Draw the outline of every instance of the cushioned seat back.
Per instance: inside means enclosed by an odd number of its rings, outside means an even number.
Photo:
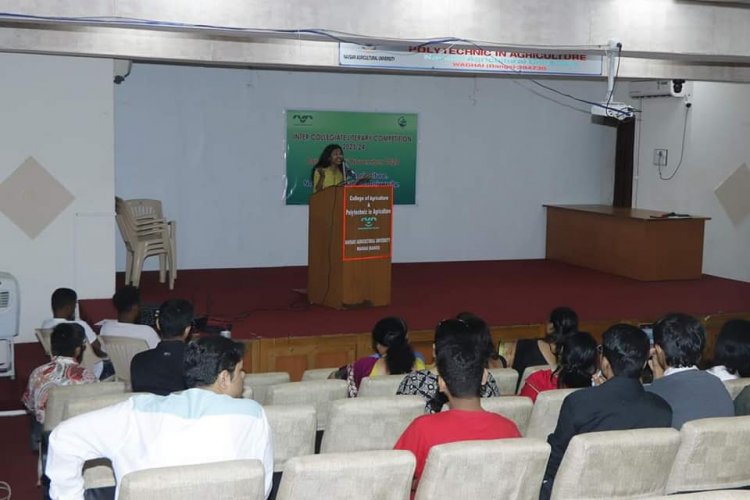
[[[342,380],[319,380],[316,381],[292,382],[268,386],[265,403],[269,405],[310,404],[316,406],[317,426],[319,430],[325,430],[331,401],[347,398],[347,382]]]
[[[252,388],[253,399],[262,405],[266,403],[265,402],[268,387],[272,385],[287,383],[291,380],[288,372],[268,372],[266,373],[258,373],[246,374],[244,380],[244,388],[248,387]]]
[[[525,433],[529,418],[533,407],[533,403],[529,398],[520,396],[498,396],[500,397],[480,398],[481,405],[484,410],[499,414],[513,421],[516,425],[521,433]]]
[[[293,458],[288,461],[281,480],[277,500],[408,500],[415,467],[415,458],[411,452],[399,450],[322,454]]]
[[[664,494],[668,476],[680,442],[680,434],[671,428],[596,432],[576,435],[570,442],[557,472],[552,491],[552,500],[569,499],[620,499]]]
[[[128,393],[125,392],[121,393],[104,394],[86,398],[77,398],[66,401],[63,412],[63,421],[76,416],[108,407],[129,399],[134,396],[138,395],[143,393]]]
[[[514,368],[495,368],[489,370],[496,382],[501,395],[512,395],[516,393],[516,388],[518,381],[519,374]]]
[[[435,446],[430,450],[424,471],[417,490],[416,500],[471,499],[471,500],[494,499],[537,500],[550,452],[550,446],[541,440],[518,438],[483,441],[469,441],[452,443]]]
[[[578,389],[555,389],[557,390],[544,391],[538,394],[532,410],[525,436],[528,437],[546,440],[549,434],[554,432],[563,402],[566,397]]]
[[[269,405],[264,408],[272,433],[272,437],[274,461],[274,472],[282,471],[287,460],[294,457],[313,454],[315,450],[315,441],[317,425],[315,407],[311,405]]]
[[[742,378],[723,381],[732,399],[735,399],[739,394],[746,386],[750,385],[750,377],[745,377],[747,378]]]
[[[193,498],[229,500],[262,500],[264,496],[264,469],[260,460],[238,460],[203,464],[149,469],[129,473],[123,477],[118,500],[181,500]]]
[[[366,377],[362,379],[357,396],[361,398],[374,397],[386,397],[395,396],[398,388],[406,375],[386,375],[374,377]]]
[[[337,370],[336,366],[329,368],[321,368],[311,369],[305,370],[302,377],[302,381],[319,380],[323,380],[328,379],[331,373]]]
[[[412,420],[424,413],[424,400],[419,396],[391,396],[379,398],[360,398],[344,399],[332,402],[328,422],[321,446],[321,453],[378,450],[390,450]]]
[[[680,446],[669,476],[666,493],[697,491],[713,489],[725,489],[750,486],[750,416],[713,418],[685,422],[680,431]]]
[[[66,386],[54,386],[49,389],[45,415],[44,430],[49,431],[53,430],[56,425],[62,421],[66,401],[75,398],[85,398],[94,397],[100,395],[125,392],[125,384],[122,382],[101,382],[99,383],[70,385]]]

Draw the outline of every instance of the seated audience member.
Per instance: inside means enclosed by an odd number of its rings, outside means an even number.
[[[51,361],[34,369],[31,373],[26,391],[23,395],[22,400],[27,409],[35,416],[35,424],[32,431],[32,442],[37,444],[41,436],[42,426],[44,422],[48,392],[51,387],[92,383],[98,381],[93,373],[79,364],[86,345],[86,338],[83,328],[75,323],[62,323],[55,326],[51,336]]]
[[[483,329],[483,340],[487,345],[488,352],[490,353],[488,361],[488,368],[508,368],[508,363],[505,357],[500,354],[499,349],[493,341],[489,326],[485,321],[478,316],[470,312],[462,312],[456,315],[456,319],[464,321],[471,325],[476,325],[477,328]]]
[[[189,301],[178,299],[171,299],[161,305],[156,323],[161,335],[161,341],[155,348],[135,354],[131,362],[131,384],[134,392],[148,392],[160,395],[166,395],[186,388],[184,377],[184,362],[185,342],[190,334],[193,317],[193,308]]]
[[[512,359],[512,366],[518,373],[520,378],[527,367],[541,365],[554,365],[556,361],[556,352],[566,337],[578,331],[578,316],[573,310],[567,307],[558,307],[551,311],[547,327],[547,336],[542,339],[524,339],[517,341]]]
[[[486,372],[486,352],[472,339],[468,338],[465,325],[456,319],[443,322],[445,330],[436,352],[439,375],[438,380],[439,390],[447,396],[450,409],[436,414],[421,416],[412,421],[396,443],[394,449],[411,451],[416,456],[415,487],[422,474],[429,451],[434,446],[446,443],[471,440],[489,440],[521,437],[515,423],[501,415],[484,411],[480,403],[480,392],[483,378]]]
[[[532,373],[526,380],[519,395],[528,397],[535,401],[540,392],[556,389],[569,388],[583,388],[592,386],[592,377],[597,369],[597,343],[588,332],[578,332],[569,336],[563,341],[557,356],[557,366],[554,370],[546,369]]]
[[[737,416],[743,416],[750,415],[750,386],[746,386],[734,400],[735,414]]]
[[[349,396],[353,398],[357,395],[361,381],[364,377],[373,377],[381,375],[391,375],[404,374],[414,370],[424,369],[424,362],[420,357],[416,356],[408,340],[408,327],[402,319],[397,317],[386,317],[377,322],[372,331],[372,345],[375,353],[367,357],[359,359],[353,363],[340,368],[331,376],[347,380],[349,387]]]
[[[96,334],[90,326],[84,321],[75,319],[75,312],[78,301],[77,294],[74,290],[67,288],[58,288],[53,293],[51,299],[51,306],[54,317],[43,321],[41,329],[51,329],[61,323],[68,322],[79,324],[84,330],[86,339],[97,357],[106,359],[107,355],[101,348],[100,343]],[[93,371],[96,377],[102,379],[110,376],[115,372],[110,362],[107,360],[106,367],[104,362],[98,362],[95,366]]]
[[[146,325],[136,324],[140,317],[140,294],[139,289],[131,285],[126,285],[114,294],[112,301],[117,311],[117,321],[110,320],[103,323],[100,330],[101,336],[113,336],[126,337],[144,340],[148,345],[149,350],[155,348],[159,343],[159,336],[150,326]]]
[[[685,422],[701,418],[734,416],[733,402],[723,383],[716,377],[697,368],[705,345],[705,334],[702,325],[694,318],[685,314],[674,313],[667,315],[655,323],[653,327],[654,344],[649,362],[654,378],[647,390],[662,397],[670,404],[673,414],[672,426],[679,430]]]
[[[636,327],[625,324],[618,324],[611,327],[604,333],[600,359],[600,369],[605,380],[601,385],[579,390],[569,395],[563,402],[555,431],[548,438],[551,450],[540,497],[543,500],[550,497],[555,476],[571,439],[576,435],[590,432],[647,428],[668,427],[672,424],[672,411],[667,403],[660,397],[645,391],[639,379],[649,355],[649,341],[645,333]]]
[[[750,321],[739,319],[727,321],[722,327],[716,341],[713,365],[708,371],[723,381],[744,377],[750,377]]]
[[[273,458],[270,428],[263,409],[256,401],[241,398],[243,390],[243,345],[225,338],[217,336],[201,339],[189,344],[185,350],[184,367],[188,390],[167,396],[138,395],[118,404],[71,418],[61,423],[51,434],[46,473],[51,481],[50,494],[53,499],[83,498],[82,466],[86,460],[102,457],[111,459],[118,484],[127,473],[145,469],[243,459],[260,459],[265,466],[265,491],[267,497],[270,491],[273,472]]]
[[[494,349],[491,345],[489,330],[481,319],[475,317],[467,320],[454,319],[441,322],[436,327],[433,346],[433,355],[437,360],[437,353],[446,339],[462,331],[468,342],[473,342],[483,355],[483,363],[486,368],[488,358]],[[397,390],[397,395],[420,395],[426,400],[425,413],[435,413],[440,412],[447,401],[447,396],[438,390],[438,368],[434,365],[427,369],[414,371],[406,375]],[[482,383],[480,390],[480,397],[488,397],[499,396],[500,392],[495,380],[489,372],[486,372],[487,378]]]

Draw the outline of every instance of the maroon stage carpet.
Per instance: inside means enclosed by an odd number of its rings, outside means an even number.
[[[280,337],[362,332],[368,331],[377,319],[387,315],[402,316],[412,329],[430,329],[440,320],[466,310],[476,313],[495,326],[545,322],[549,311],[556,306],[567,305],[575,309],[583,321],[655,318],[669,311],[683,311],[695,314],[748,311],[750,307],[750,284],[705,275],[701,280],[662,282],[642,282],[546,260],[468,262],[397,264],[393,265],[392,302],[388,307],[342,311],[308,305],[304,296],[292,290],[306,288],[306,267],[202,270],[180,271],[173,292],[159,282],[156,272],[144,273],[141,285],[144,302],[158,303],[169,297],[180,297],[193,301],[198,315],[207,315],[213,320],[231,323],[234,338]],[[114,311],[109,301],[82,301],[81,314],[94,322],[106,317],[113,317]]]

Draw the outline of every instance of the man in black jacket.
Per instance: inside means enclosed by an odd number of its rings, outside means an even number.
[[[563,402],[555,431],[548,438],[551,450],[540,497],[544,500],[550,497],[555,476],[571,439],[576,435],[589,432],[645,428],[670,427],[672,420],[672,409],[661,397],[645,391],[639,379],[649,356],[649,340],[644,332],[632,325],[618,324],[611,327],[604,333],[600,359],[601,372],[606,381],[596,387],[583,389],[569,395]]]
[[[162,341],[155,348],[140,353],[133,357],[131,364],[131,382],[133,392],[148,392],[160,395],[167,395],[173,392],[186,389],[183,364],[185,345],[186,340],[190,333],[193,319],[193,308],[189,301],[178,299],[165,301],[160,307],[156,325]]]

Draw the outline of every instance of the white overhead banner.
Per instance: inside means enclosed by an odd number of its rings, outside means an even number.
[[[451,45],[371,46],[366,47],[359,44],[339,43],[339,66],[411,70],[502,73],[600,76],[603,72],[603,56],[580,53],[563,53],[524,51],[496,50],[484,49],[480,47]]]

